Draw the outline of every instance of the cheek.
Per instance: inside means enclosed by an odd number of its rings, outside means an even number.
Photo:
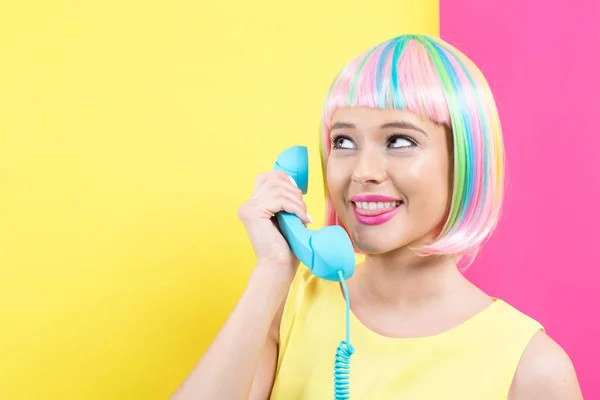
[[[345,190],[347,178],[343,175],[343,169],[337,166],[335,162],[330,162],[327,164],[326,175],[326,180],[327,190],[330,195],[332,201],[336,203]]]
[[[449,184],[448,180],[449,174],[447,162],[432,162],[431,158],[427,158],[413,164],[406,170],[405,179],[405,193],[408,199],[410,207],[418,208],[425,212],[431,212],[437,214],[445,211],[449,198]]]

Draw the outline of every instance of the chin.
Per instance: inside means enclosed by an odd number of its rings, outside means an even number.
[[[397,232],[395,234],[369,229],[353,229],[351,236],[354,244],[361,253],[373,255],[379,255],[392,252],[400,248],[407,246],[410,242],[406,236]]]

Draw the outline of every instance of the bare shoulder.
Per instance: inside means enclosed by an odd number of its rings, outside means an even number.
[[[570,358],[563,348],[544,332],[540,331],[534,336],[524,352],[516,371],[515,376],[509,394],[508,400],[529,400],[533,399],[558,400],[579,400],[583,399],[574,367]]]

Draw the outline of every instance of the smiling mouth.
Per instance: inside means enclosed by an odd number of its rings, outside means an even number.
[[[402,208],[403,202],[401,201],[391,201],[387,202],[351,202],[353,211],[356,221],[360,224],[370,226],[374,226],[383,224],[391,220]]]
[[[355,214],[362,216],[371,217],[377,216],[389,213],[396,210],[403,202],[401,201],[388,201],[384,202],[352,202]]]

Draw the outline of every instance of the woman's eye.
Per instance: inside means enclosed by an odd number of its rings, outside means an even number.
[[[337,137],[339,138],[334,138],[333,142],[334,148],[339,149],[350,149],[354,147],[352,141],[347,138],[343,137]]]
[[[409,148],[415,146],[415,143],[411,140],[405,137],[399,136],[394,136],[389,140],[391,148]]]

